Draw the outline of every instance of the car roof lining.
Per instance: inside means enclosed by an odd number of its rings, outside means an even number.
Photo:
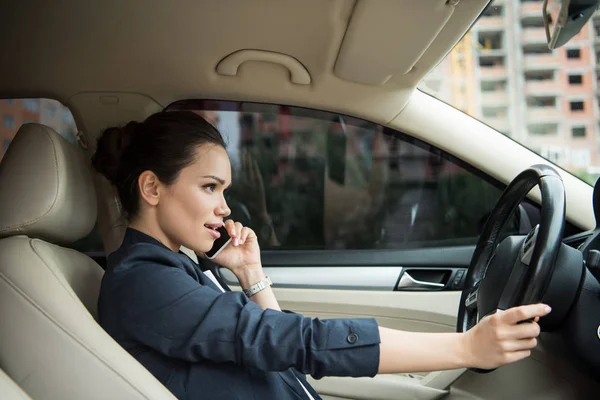
[[[52,97],[66,104],[75,94],[95,92],[116,92],[139,93],[154,99],[163,106],[177,100],[188,98],[205,98],[260,101],[317,108],[365,117],[380,123],[389,122],[403,109],[419,81],[453,48],[487,4],[489,0],[447,0],[397,1],[390,11],[394,16],[386,19],[382,2],[369,0],[307,0],[300,2],[285,2],[270,0],[238,1],[234,0],[153,2],[151,8],[145,0],[90,2],[67,0],[49,2],[23,0],[2,5],[6,23],[0,26],[0,43],[5,56],[0,77],[0,97]],[[291,83],[289,69],[279,63],[250,60],[241,64],[235,77],[217,73],[217,65],[227,56],[241,50],[259,50],[284,54],[300,62],[310,74],[310,85]],[[360,41],[352,34],[359,23]],[[432,13],[447,17],[426,19]]]

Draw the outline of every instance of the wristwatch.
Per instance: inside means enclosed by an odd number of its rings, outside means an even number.
[[[253,285],[247,288],[243,289],[244,295],[245,293],[247,297],[251,297],[257,293],[272,285],[272,281],[271,280],[267,275],[264,279]]]

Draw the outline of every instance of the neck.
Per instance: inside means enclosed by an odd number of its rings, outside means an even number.
[[[164,245],[174,252],[178,252],[181,246],[177,244],[170,240],[164,232],[155,224],[149,223],[145,221],[141,218],[136,218],[129,223],[129,227],[139,231],[157,240]]]

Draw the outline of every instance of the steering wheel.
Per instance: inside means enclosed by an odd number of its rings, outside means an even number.
[[[457,325],[457,332],[464,332],[472,328],[483,318],[499,309],[504,310],[512,307],[540,302],[546,293],[554,272],[565,221],[565,193],[563,183],[559,175],[552,167],[545,165],[535,165],[521,173],[510,183],[503,193],[484,226],[471,260],[459,306]],[[541,222],[526,236],[509,236],[498,244],[500,231],[525,197],[535,185],[539,187],[541,192]],[[473,368],[473,371],[482,373],[493,371]]]

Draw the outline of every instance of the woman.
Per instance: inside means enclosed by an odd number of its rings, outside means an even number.
[[[116,186],[123,207],[129,218],[129,225],[122,246],[109,256],[99,300],[99,319],[105,330],[180,399],[318,399],[318,395],[305,380],[305,373],[317,378],[325,376],[373,376],[377,374],[440,370],[464,367],[493,368],[528,357],[539,333],[538,319],[551,311],[543,304],[519,307],[488,316],[467,333],[411,333],[379,327],[374,319],[311,319],[281,310],[262,269],[257,238],[252,230],[226,218],[230,213],[224,194],[231,183],[231,168],[222,137],[214,127],[194,112],[174,111],[154,114],[141,123],[131,122],[124,127],[107,129],[99,140],[92,166]],[[215,229],[224,224],[233,240],[213,261],[232,271],[243,288],[258,291],[249,298],[242,292],[224,291],[203,264],[199,265],[179,251],[182,245],[200,254],[209,251],[218,235]],[[533,323],[517,323],[534,317]]]

